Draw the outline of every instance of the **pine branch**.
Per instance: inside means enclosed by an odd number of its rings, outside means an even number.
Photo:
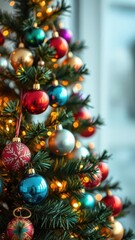
[[[5,12],[1,10],[0,11],[0,25],[4,26],[8,28],[13,32],[15,32],[21,34],[20,28],[20,24],[18,20],[13,14],[6,12]]]
[[[99,161],[104,161],[110,159],[111,155],[108,154],[107,150],[104,150],[103,153],[98,156],[98,161],[101,162]]]
[[[23,22],[24,20],[29,18],[33,10],[33,6],[34,5],[30,4],[30,1],[24,0],[15,0],[14,8],[16,16],[19,18],[20,22]]]
[[[77,42],[71,43],[69,45],[69,51],[74,52],[78,52],[86,48],[86,46],[84,42],[85,41],[78,42],[80,41],[75,41]]]
[[[35,154],[32,158],[32,160],[31,160],[33,165],[36,170],[40,172],[40,171],[44,171],[48,170],[51,166],[52,165],[52,161],[48,153],[43,151],[39,151],[39,152]]]
[[[47,42],[46,44],[40,45],[35,51],[36,55],[38,59],[42,59],[45,63],[47,67],[49,67],[53,65],[52,61],[52,57],[53,59],[56,53],[55,49],[52,47],[51,48]]]
[[[3,115],[10,115],[11,117],[11,114],[13,118],[16,118],[17,116],[18,111],[19,101],[18,100],[14,101],[10,100],[3,109],[2,112]]]
[[[134,234],[133,230],[129,229],[128,231],[125,231],[124,235],[123,240],[133,240],[135,237],[135,232]]]
[[[78,112],[81,108],[86,107],[88,108],[92,106],[89,105],[90,101],[90,95],[89,95],[85,98],[84,99],[81,95],[73,94],[75,95],[71,95],[71,96],[67,102],[66,105],[67,109],[74,112],[74,113]]]
[[[102,183],[97,189],[97,191],[105,192],[108,188],[111,190],[121,190],[121,188],[119,182],[116,182],[112,183],[112,178],[109,179],[103,182]]]

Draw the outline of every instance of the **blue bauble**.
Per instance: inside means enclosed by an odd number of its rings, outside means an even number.
[[[60,85],[56,85],[58,86],[53,86],[49,87],[47,91],[49,97],[50,103],[49,103],[52,107],[56,108],[54,107],[60,107],[64,105],[67,101],[68,99],[68,95],[67,91],[65,87]]]
[[[3,182],[1,178],[0,179],[0,195],[2,193],[3,189]]]
[[[41,175],[35,174],[30,174],[24,179],[20,182],[19,188],[19,192],[26,203],[37,204],[41,202],[41,201],[47,197],[48,193],[48,185],[46,181]]]
[[[45,38],[45,32],[40,28],[33,27],[29,28],[29,29],[25,31],[24,40],[25,38],[25,43],[30,47],[37,47],[43,43]]]
[[[93,209],[95,206],[95,198],[89,193],[85,193],[82,198],[81,201],[82,206],[88,208]]]

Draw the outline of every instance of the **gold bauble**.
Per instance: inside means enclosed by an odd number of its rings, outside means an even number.
[[[112,227],[112,229],[108,228],[104,228],[101,230],[101,234],[102,236],[106,236],[106,239],[111,240],[122,240],[124,235],[124,229],[121,223],[117,221],[113,221],[115,222],[111,223],[110,227]]]
[[[62,64],[65,65],[71,65],[69,66],[74,67],[74,68],[77,72],[79,69],[83,64],[82,60],[78,57],[76,56],[70,56],[72,57],[67,57],[63,62]]]
[[[33,56],[31,52],[32,51],[27,50],[29,49],[23,48],[18,48],[16,49],[11,53],[10,58],[10,62],[14,69],[16,70],[20,67],[25,66],[29,67],[32,66],[34,59],[33,61]]]

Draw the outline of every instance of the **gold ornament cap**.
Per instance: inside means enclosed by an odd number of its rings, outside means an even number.
[[[39,90],[40,88],[40,84],[39,83],[35,83],[34,85],[33,83],[33,89],[35,90]]]
[[[62,124],[58,124],[56,128],[56,130],[63,130]]]
[[[54,79],[56,80],[53,80],[52,85],[54,86],[58,86],[58,80]]]
[[[12,139],[12,142],[21,142],[21,138],[16,136]]]
[[[35,174],[35,169],[33,168],[29,168],[28,170],[28,174]]]
[[[43,60],[39,60],[38,62],[38,66],[43,67],[45,66],[45,62]]]
[[[52,37],[56,38],[54,37],[59,37],[59,33],[56,31],[55,31],[52,33]]]

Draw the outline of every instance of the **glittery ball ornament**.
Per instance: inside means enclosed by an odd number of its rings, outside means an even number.
[[[19,192],[25,202],[31,204],[37,204],[39,203],[47,197],[48,193],[48,185],[46,181],[41,175],[37,174],[34,173],[36,172],[32,169],[29,169],[29,173],[30,171],[33,173],[30,173],[20,182],[19,187]]]
[[[64,38],[60,37],[59,36],[57,32],[55,32],[54,35],[55,36],[51,38],[46,42],[51,46],[49,47],[53,47],[56,52],[55,56],[53,56],[57,59],[64,57],[67,53],[68,51],[68,44],[66,40]]]
[[[31,157],[31,153],[28,147],[24,144],[20,142],[20,138],[13,138],[13,142],[7,144],[3,150],[2,155],[2,161],[5,167],[9,170],[17,171],[22,169],[25,165],[26,164],[30,161]]]
[[[114,216],[114,217],[119,215],[122,210],[123,205],[121,199],[119,197],[112,195],[109,195],[105,196],[102,200],[102,202],[107,206],[105,207],[110,207],[112,210],[112,216]]]
[[[0,46],[4,44],[5,40],[5,38],[1,31],[0,32]]]
[[[47,108],[49,104],[49,98],[45,91],[44,91],[40,89],[40,85],[38,84],[34,84],[33,87],[34,88],[30,90],[25,93],[24,94],[22,104],[25,109],[31,114],[40,114],[44,112]]]
[[[45,38],[45,32],[40,28],[33,27],[29,28],[29,29],[25,31],[24,39],[27,46],[31,47],[35,48],[33,47],[37,47],[43,43]]]
[[[68,43],[70,43],[73,37],[73,34],[71,30],[63,28],[60,28],[58,31],[60,37],[64,38]]]
[[[16,70],[20,67],[26,66],[27,67],[33,66],[32,65],[34,60],[33,57],[32,52],[27,49],[23,47],[23,43],[22,46],[20,43],[19,48],[16,49],[11,53],[10,58],[10,62],[13,68]]]
[[[14,218],[8,223],[7,230],[7,235],[9,240],[31,240],[33,237],[34,233],[34,229],[33,225],[29,220],[22,217],[16,217],[18,218]]]
[[[72,151],[74,149],[75,145],[75,139],[73,135],[69,130],[65,129],[62,128],[62,125],[58,125],[57,130],[54,131],[51,135],[48,140],[48,146],[51,152],[55,154],[55,155],[62,156],[66,155]]]
[[[66,88],[64,86],[60,85],[56,84],[58,85],[53,85],[51,86],[47,89],[47,93],[49,97],[49,103],[52,107],[56,108],[54,107],[60,107],[64,105],[65,105],[66,101],[67,103],[68,98],[68,94]]]

